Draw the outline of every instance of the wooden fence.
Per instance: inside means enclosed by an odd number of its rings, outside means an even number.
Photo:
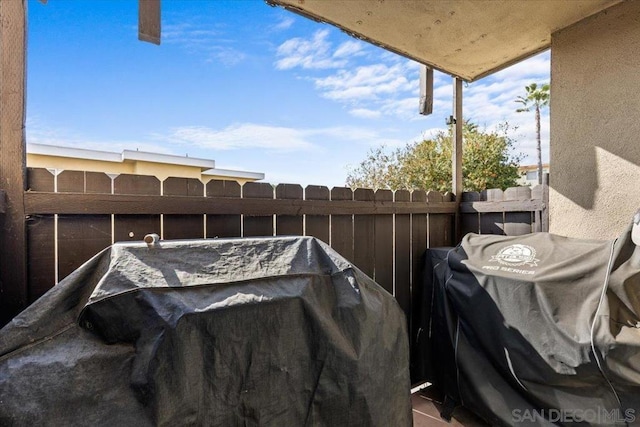
[[[425,248],[456,245],[455,228],[458,207],[452,195],[431,191],[398,191],[338,188],[284,184],[273,186],[267,183],[248,183],[242,186],[233,181],[210,181],[205,185],[197,179],[171,178],[161,181],[151,176],[72,171],[56,171],[30,168],[28,172],[28,189],[25,195],[25,211],[27,215],[28,276],[27,293],[29,301],[33,301],[99,251],[118,241],[140,241],[147,233],[156,233],[165,239],[298,235],[315,236],[328,244],[395,296],[411,321],[412,305],[419,304],[417,287],[421,282],[421,261]],[[491,190],[485,194],[465,193],[459,211],[462,232],[521,234],[543,227],[539,214],[544,211],[543,192],[534,192],[535,201],[527,190],[518,188],[505,191]]]
[[[470,232],[484,234],[511,235],[521,235],[536,232],[548,232],[549,228],[548,215],[548,185],[538,185],[532,189],[528,187],[519,187],[509,188],[504,191],[497,189],[486,190],[481,193],[473,192],[463,192],[459,211],[460,218],[461,236]]]
[[[198,179],[170,178],[162,182],[153,176],[127,175],[109,176],[103,173],[71,171],[54,172],[44,169],[28,169],[29,190],[25,194],[25,209],[28,216],[28,294],[31,302],[100,250],[117,241],[141,240],[147,233],[157,233],[164,239],[297,235],[314,236],[326,242],[394,295],[409,315],[411,308],[411,284],[420,279],[420,259],[426,247],[454,245],[453,228],[456,206],[450,196],[434,192],[416,192],[339,188],[330,189],[320,186],[279,185],[275,187],[266,183],[247,183],[243,187],[232,181],[211,181],[204,185]]]

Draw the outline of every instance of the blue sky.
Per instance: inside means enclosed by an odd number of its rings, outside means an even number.
[[[370,148],[384,144],[392,148],[417,140],[443,128],[452,108],[451,76],[435,72],[434,114],[424,117],[418,114],[418,64],[351,37],[326,24],[320,24],[256,0],[162,0],[162,44],[158,46],[137,41],[137,0],[51,0],[45,5],[35,0],[28,0],[27,142],[114,151],[133,149],[214,159],[218,168],[265,172],[267,182],[343,186],[349,167],[356,167]],[[519,128],[511,134],[517,141],[516,150],[527,155],[523,163],[535,163],[535,127],[533,114],[517,114],[514,99],[524,93],[524,86],[532,82],[549,82],[549,55],[548,51],[477,82],[464,86],[464,116],[491,130],[503,120]],[[548,112],[543,113],[543,141],[548,141]],[[548,162],[548,142],[544,142],[543,160]]]

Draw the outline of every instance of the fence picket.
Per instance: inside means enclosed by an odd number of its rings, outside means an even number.
[[[331,215],[331,247],[352,263],[354,259],[353,238],[353,215]],[[350,188],[334,187],[331,191],[331,200],[353,200],[353,193]]]
[[[85,172],[84,181],[85,179],[85,189],[84,189],[86,193],[110,194],[112,191],[112,180],[107,174],[100,172]]]
[[[192,197],[202,197],[204,193],[204,184],[198,179],[192,178],[170,177],[163,181],[162,185],[163,187],[163,195],[189,196]]]
[[[60,281],[71,273],[85,262],[103,249],[111,245],[111,219],[110,215],[60,215],[58,218],[58,280]]]
[[[504,216],[505,220],[504,227],[504,231],[505,235],[512,236],[527,234],[532,232],[532,222],[533,224],[532,212],[505,212]],[[505,190],[504,193],[504,200],[524,200],[531,199],[531,189],[528,187],[513,187]]]
[[[543,229],[543,222],[542,218],[543,212],[541,211],[534,211],[533,214],[533,223],[532,228],[534,232],[538,232],[547,231]],[[543,185],[535,185],[531,190],[531,198],[535,199],[544,200],[544,190]]]
[[[43,168],[28,168],[27,173],[27,189],[33,191],[50,192],[54,192],[54,175],[50,170]]]
[[[415,323],[419,319],[415,318],[421,313],[421,306],[423,302],[422,293],[423,273],[422,269],[424,255],[427,248],[428,238],[428,219],[427,214],[411,214],[412,230],[411,247],[412,269],[411,315],[411,321],[410,330],[412,331],[411,340],[412,349],[415,342]],[[427,196],[424,191],[418,190],[411,193],[412,202],[417,203],[426,204],[427,200]]]
[[[224,237],[241,237],[242,233],[242,219],[241,215],[229,214],[223,215],[207,215],[206,224],[207,224],[206,235],[207,238]],[[241,186],[236,181],[218,180],[210,180],[206,186],[206,193],[207,197],[223,197],[231,199],[240,199],[241,195]]]
[[[119,174],[114,180],[114,193],[117,194],[152,195],[160,195],[161,181],[154,176],[125,174]]]
[[[294,235],[299,236],[303,235],[303,215],[276,215],[276,235]],[[303,190],[301,186],[296,184],[279,184],[276,188],[276,199],[290,199],[303,200]]]
[[[412,273],[411,250],[411,215],[401,214],[395,215],[395,285],[394,294],[399,304],[407,316],[408,328],[411,326],[411,303],[412,299],[411,292],[411,277]],[[411,192],[404,190],[397,190],[394,195],[395,202],[411,202]]]
[[[274,230],[273,215],[243,215],[243,237],[260,236],[274,236]],[[243,185],[242,194],[244,199],[273,199],[273,188],[271,184],[265,183],[250,182]]]
[[[306,215],[305,222],[305,234],[309,236],[313,236],[327,243],[330,242],[329,215]],[[330,193],[328,188],[323,186],[315,186],[311,185],[306,187],[305,192],[305,200],[330,200]]]
[[[480,218],[477,212],[468,213],[464,213],[460,212],[460,217],[461,237],[469,233],[479,233],[480,229]],[[476,202],[481,200],[480,193],[476,192],[463,192],[461,199],[461,202]]]
[[[85,172],[69,170],[66,170],[59,173],[56,178],[57,180],[57,192],[74,192],[81,193],[85,192]]]
[[[33,302],[51,288],[55,284],[54,227],[54,218],[52,214],[45,216],[35,216],[28,219],[27,224],[27,245],[28,251],[27,266],[28,288],[28,299],[29,303]]]
[[[450,245],[451,237],[452,233],[450,215],[446,214],[428,214],[428,247],[440,247]],[[434,191],[428,191],[426,195],[428,203],[439,202],[445,201],[444,197],[440,192]]]
[[[185,215],[165,214],[163,217],[163,239],[181,239],[204,238],[204,226],[203,215]],[[204,186],[200,180],[192,178],[185,178],[169,177],[162,183],[163,187],[163,195],[175,196],[198,197],[202,197],[204,192]]]
[[[132,206],[133,215],[114,215],[114,242],[123,241],[139,241],[143,239],[146,234],[156,233],[160,236],[161,230],[160,215],[135,215],[135,206]],[[160,182],[156,177],[139,175],[121,174],[114,179],[114,190],[115,194],[156,195],[160,195]]]
[[[394,281],[393,264],[394,256],[393,251],[394,247],[393,224],[393,215],[376,215],[374,218],[374,253],[375,257],[374,262],[374,280],[389,292],[394,295]],[[374,200],[381,201],[393,202],[393,193],[388,190],[377,190],[374,195]]]
[[[354,215],[353,249],[354,253],[353,262],[357,267],[370,277],[374,278],[375,262],[375,217],[372,215]],[[354,200],[359,201],[367,201],[369,202],[374,200],[374,192],[370,189],[363,189],[359,188],[354,191]]]
[[[497,212],[493,213],[480,213],[480,233],[485,234],[504,235],[504,216],[503,212]],[[482,200],[490,202],[501,201],[503,200],[503,191],[499,189],[489,189],[482,192],[481,196]]]

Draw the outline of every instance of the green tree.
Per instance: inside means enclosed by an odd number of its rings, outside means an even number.
[[[347,185],[353,188],[358,187],[396,189],[421,189],[425,190],[450,191],[452,184],[452,150],[453,130],[438,132],[433,138],[410,144],[391,152],[383,146],[370,150],[366,157],[357,167],[350,170],[347,179]],[[518,167],[521,156],[512,154],[513,142],[508,136],[508,124],[504,124],[495,132],[481,131],[478,126],[470,122],[466,122],[463,127],[463,186],[465,191],[481,191],[488,188],[499,188],[504,189],[515,185],[518,178]]]
[[[518,108],[515,112],[529,112],[533,108],[535,112],[537,147],[538,173],[538,184],[542,184],[543,169],[542,164],[541,139],[540,110],[549,105],[550,97],[550,84],[543,84],[539,86],[535,83],[533,83],[525,87],[526,96],[518,96],[515,102],[522,104],[523,108]]]

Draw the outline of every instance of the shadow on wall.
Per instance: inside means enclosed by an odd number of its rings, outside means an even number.
[[[552,188],[574,203],[587,210],[595,208],[596,199],[601,199],[600,205],[609,198],[633,199],[632,189],[640,182],[640,153],[634,153],[632,149],[625,151],[625,147],[613,147],[619,154],[598,146],[584,149],[578,160],[563,163],[562,172],[556,175],[554,170],[554,180],[549,184]]]

